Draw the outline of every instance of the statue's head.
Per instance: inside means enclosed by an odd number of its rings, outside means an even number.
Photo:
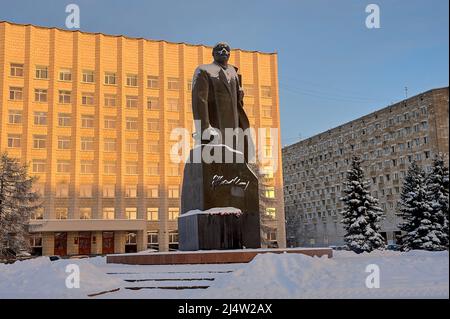
[[[227,43],[223,42],[218,42],[214,47],[212,53],[215,62],[222,64],[227,64],[228,61],[230,56],[231,51],[230,47]]]

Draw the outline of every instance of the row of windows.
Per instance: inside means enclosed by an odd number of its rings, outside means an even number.
[[[299,151],[300,156],[326,150],[331,147],[338,147],[346,141],[353,139],[362,138],[366,135],[371,135],[378,130],[383,130],[390,127],[412,119],[418,119],[422,116],[426,116],[428,113],[427,107],[424,106],[418,109],[387,119],[385,122],[368,125],[363,124],[359,130],[355,132],[353,131],[345,133],[332,139],[328,139],[307,147],[302,147]],[[383,135],[383,140],[393,139],[404,136],[406,134],[410,134],[413,130],[417,133],[420,129],[424,130],[428,129],[428,124],[425,120],[416,124],[412,127],[407,126],[399,129],[394,132],[387,133]],[[381,135],[375,137],[371,143],[381,143],[382,139]],[[306,143],[308,139],[303,142]]]
[[[55,190],[55,196],[59,198],[69,198],[69,183],[57,183]],[[79,187],[79,198],[93,198],[93,184],[80,184]],[[103,198],[116,198],[116,184],[104,184],[102,190],[102,194]],[[147,185],[145,190],[145,194],[146,198],[160,198],[160,187],[157,185]],[[124,196],[127,198],[138,198],[138,186],[133,184],[134,185],[124,185]],[[167,189],[167,198],[180,198],[180,187],[176,185],[169,185]],[[38,193],[42,198],[45,194],[45,184],[36,184],[34,187],[34,191]]]
[[[10,75],[16,77],[24,77],[24,65],[17,63],[10,63]],[[108,72],[104,72],[104,85],[118,85],[118,76],[116,72],[106,71]],[[49,73],[48,66],[35,66],[35,79],[49,79]],[[139,83],[138,74],[125,74],[125,85],[131,87],[138,87]],[[59,81],[70,82],[73,78],[71,68],[59,69]],[[95,71],[91,70],[82,70],[82,77],[81,81],[84,83],[95,83]],[[181,87],[179,78],[169,77],[167,80],[167,88],[170,90],[179,90]],[[147,75],[147,88],[155,89],[159,88],[159,77],[157,76]],[[261,86],[261,96],[267,98],[272,98],[272,88],[269,86]],[[246,96],[254,96],[254,85],[244,85],[243,88],[245,92]],[[187,80],[186,87],[188,91],[192,90],[192,80]]]
[[[423,145],[427,145],[429,142],[429,136],[421,136],[423,137],[418,137],[404,143],[399,143],[395,145],[387,146],[373,151],[362,153],[362,160],[377,159],[384,156],[390,156],[398,152],[402,152],[413,149],[415,147],[419,147]],[[320,155],[314,158],[310,158],[309,160],[302,160],[286,167],[288,170],[293,169],[298,169],[309,164],[313,164],[327,159],[327,154],[324,156]],[[342,167],[342,165],[349,165],[349,159],[344,160],[336,161],[333,163],[323,164],[320,166],[319,171],[324,171],[336,168]],[[339,149],[339,155],[344,155],[343,149]],[[396,165],[394,160],[393,166],[397,166]]]
[[[33,123],[36,125],[44,126],[48,124],[48,112],[37,111],[33,113]],[[23,121],[22,110],[9,110],[8,117],[8,124],[22,124]],[[72,113],[58,113],[58,117],[57,119],[59,127],[72,127]],[[81,128],[95,128],[95,116],[90,114],[81,114]],[[125,117],[125,130],[137,131],[139,127],[139,119],[136,117]],[[117,129],[117,116],[105,116],[103,122],[103,129]],[[159,131],[161,120],[154,118],[147,118],[146,123],[147,131]],[[169,132],[176,128],[180,128],[180,121],[169,119],[167,122],[167,129]]]
[[[13,101],[23,101],[23,87],[9,87],[9,99]],[[68,104],[72,103],[72,91],[64,90],[58,90],[58,104]],[[81,95],[81,105],[92,106],[95,104],[95,93],[91,92],[83,92]],[[48,102],[48,89],[35,89],[34,93],[34,102]],[[133,109],[137,109],[139,104],[139,97],[135,95],[125,95],[125,102],[126,108]],[[104,94],[104,107],[114,107],[118,106],[118,98],[116,94]],[[176,98],[167,98],[167,110],[172,111],[180,111],[180,100]],[[148,110],[159,110],[159,97],[152,97],[148,96],[146,105]]]
[[[109,220],[117,219],[118,213],[114,207],[104,207],[102,211],[102,219]],[[160,218],[159,213],[159,208],[153,207],[148,207],[146,210],[146,219],[150,221],[159,221]],[[69,211],[68,207],[56,207],[55,210],[55,219],[68,219]],[[127,219],[133,220],[137,219],[138,213],[138,207],[126,207],[125,210],[124,218]],[[79,210],[79,219],[92,219],[92,207],[80,207]],[[179,216],[179,207],[168,207],[168,216],[169,220],[176,220]],[[35,211],[31,217],[32,220],[40,220],[44,218],[45,208],[40,208]]]
[[[80,174],[95,174],[96,170],[95,160],[80,160]],[[32,159],[32,173],[47,173],[47,161],[44,159]],[[73,167],[72,161],[66,160],[58,160],[57,166],[58,173],[69,173]],[[147,162],[147,175],[154,176],[160,176],[160,167],[159,162]],[[104,175],[113,175],[117,174],[117,169],[116,162],[112,161],[106,161],[104,164]],[[125,175],[138,175],[138,162],[135,161],[131,162],[126,162],[125,167]],[[168,176],[174,176],[172,177],[180,176],[180,164],[169,164],[167,167],[167,172]]]
[[[146,210],[146,219],[150,221],[160,221],[159,208],[155,207],[147,207]],[[104,207],[102,211],[102,219],[112,220],[117,218],[116,211],[115,207]],[[55,219],[68,219],[69,211],[68,207],[56,207],[55,210]],[[79,219],[92,219],[92,207],[80,207],[79,210]],[[125,210],[125,219],[137,219],[138,213],[138,208],[134,207],[126,207]],[[168,216],[169,220],[176,220],[179,216],[179,207],[168,207]],[[44,218],[45,209],[42,207],[35,211],[31,217],[32,220],[40,220]],[[272,207],[267,207],[265,216],[272,219],[276,219],[276,209]]]

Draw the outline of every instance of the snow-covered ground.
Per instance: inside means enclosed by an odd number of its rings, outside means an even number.
[[[260,254],[249,264],[151,266],[107,264],[104,257],[51,261],[45,257],[19,262],[9,265],[0,264],[0,298],[164,298],[186,299],[191,298],[216,298],[220,299],[233,298],[449,298],[449,255],[447,251],[441,252],[414,251],[406,253],[387,251],[379,251],[368,254],[357,255],[351,252],[337,251],[331,260],[326,257],[314,258],[299,254]],[[80,270],[80,288],[67,289],[66,284],[66,267],[70,264],[77,264]],[[369,289],[366,285],[367,277],[374,274],[365,271],[368,265],[376,265],[379,269],[380,287]],[[92,297],[87,296],[108,291],[113,291]]]

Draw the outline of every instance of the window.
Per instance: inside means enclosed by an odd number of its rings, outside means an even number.
[[[68,208],[56,208],[55,211],[56,215],[56,219],[67,219],[68,217]]]
[[[147,129],[148,131],[152,131],[156,132],[159,131],[159,120],[155,119],[152,119],[148,118],[147,121]]]
[[[177,164],[170,164],[168,167],[168,176],[179,176],[180,174],[179,169],[179,165]]]
[[[115,85],[117,84],[116,79],[116,73],[112,72],[105,72],[105,78],[104,83],[108,85]]]
[[[59,80],[62,81],[71,81],[72,79],[72,74],[71,69],[61,69],[59,73]]]
[[[264,106],[263,104],[262,109],[262,116],[265,117],[269,118],[272,117],[272,107],[270,106]]]
[[[93,105],[94,103],[94,93],[88,93],[84,92],[83,94],[82,92],[82,105]]]
[[[158,232],[156,231],[149,231],[148,230],[147,235],[148,248],[151,248],[158,244]]]
[[[115,218],[115,208],[113,207],[104,207],[103,210],[103,219],[112,220]]]
[[[265,197],[268,198],[275,198],[275,188],[270,186],[268,186],[267,188],[266,186],[265,193]]]
[[[94,149],[94,137],[90,137],[82,136],[81,139],[81,150],[84,151],[93,151]]]
[[[170,231],[169,234],[169,244],[178,244],[178,232],[176,231]]]
[[[58,136],[58,149],[63,150],[72,148],[71,147],[71,137],[69,136]]]
[[[126,240],[125,244],[128,245],[135,245],[137,241],[137,238],[136,233],[132,232],[128,232],[126,236]]]
[[[115,196],[115,185],[113,184],[107,184],[103,185],[103,197],[106,198],[114,198]]]
[[[71,91],[63,90],[59,90],[59,103],[62,104],[70,104],[71,102]]]
[[[9,110],[8,113],[8,123],[11,124],[21,124],[22,122],[22,110]]]
[[[138,151],[138,140],[136,139],[127,139],[126,142],[126,152],[135,153],[139,152]]]
[[[12,100],[21,101],[23,98],[23,88],[21,87],[10,87],[9,92],[9,99]]]
[[[170,78],[169,76],[168,81],[168,90],[178,90],[179,88],[179,79],[177,78]]]
[[[157,185],[148,185],[147,188],[147,198],[158,198],[159,196],[159,186]]]
[[[168,208],[169,216],[169,220],[176,220],[179,216],[179,208],[177,207],[170,207]]]
[[[137,175],[138,173],[138,163],[136,162],[126,162],[126,175]]]
[[[127,117],[126,120],[126,129],[129,130],[137,130],[138,128],[138,123],[137,118],[133,117]]]
[[[147,220],[152,221],[158,221],[159,219],[159,209],[157,208],[147,208]]]
[[[34,124],[37,125],[47,125],[47,112],[34,112]]]
[[[34,90],[35,94],[35,102],[47,102],[47,89],[36,89]]]
[[[153,139],[151,140],[149,140],[147,144],[148,146],[148,152],[151,153],[159,153],[159,140]]]
[[[36,66],[36,70],[35,77],[38,79],[48,79],[48,67],[46,66]]]
[[[8,134],[8,147],[11,148],[17,148],[21,147],[21,135],[19,134]]]
[[[253,85],[243,85],[244,94],[249,97],[254,96],[254,89]]]
[[[107,129],[115,129],[116,127],[116,117],[106,116],[105,115],[104,122],[104,128]]]
[[[116,173],[116,162],[114,161],[105,161],[104,164],[104,174],[109,175],[115,175]]]
[[[130,219],[134,220],[137,219],[137,208],[129,208],[129,207],[125,209],[125,211],[126,219]]]
[[[32,169],[33,173],[45,173],[46,171],[46,160],[40,160],[36,159],[32,161]]]
[[[137,196],[137,186],[135,185],[125,185],[125,197],[128,198],[136,198]]]
[[[178,120],[173,120],[169,119],[167,123],[167,128],[169,133],[172,132],[172,131],[180,126],[180,124]]]
[[[116,95],[112,94],[105,94],[104,97],[104,106],[107,107],[116,107],[116,103],[117,99]]]
[[[43,218],[44,212],[44,208],[42,207],[40,207],[38,208],[32,212],[30,219],[35,220],[42,220]]]
[[[261,96],[264,98],[271,98],[272,94],[271,93],[271,87],[269,86],[261,86]]]
[[[15,63],[11,63],[10,66],[10,75],[13,76],[19,77],[23,77],[24,73],[24,65],[22,64]]]
[[[71,167],[71,165],[70,160],[57,160],[57,173],[70,173]]]
[[[56,184],[56,195],[54,195],[58,198],[68,198],[68,194],[69,186],[67,183],[58,183],[60,184]]]
[[[116,138],[105,138],[104,141],[104,151],[107,152],[115,152],[116,150]]]
[[[90,70],[83,70],[82,73],[82,82],[89,83],[94,83],[94,71]]]
[[[158,83],[158,76],[148,76],[147,79],[147,86],[148,88],[152,88],[154,89],[158,88],[159,84]]]
[[[136,74],[127,74],[126,77],[126,84],[127,86],[136,87],[138,86],[138,78]]]
[[[126,96],[126,107],[130,109],[134,109],[138,107],[138,96]]]
[[[59,113],[58,116],[58,126],[64,127],[68,127],[71,126],[71,114],[67,113]]]
[[[152,162],[150,163],[149,163],[147,168],[148,174],[148,175],[155,176],[159,175],[159,163],[156,163]]]
[[[94,116],[92,115],[81,115],[81,127],[84,128],[94,128]]]
[[[80,173],[83,174],[92,174],[94,172],[94,168],[93,161],[88,160],[85,160],[81,161],[81,166]]]
[[[79,209],[80,217],[80,219],[91,219],[92,215],[92,209],[89,207],[84,207]]]
[[[178,99],[168,99],[168,110],[171,111],[179,111],[179,103]]]
[[[179,198],[179,186],[169,186],[168,189],[168,198]]]
[[[92,184],[83,184],[79,185],[79,197],[84,198],[92,198]]]
[[[33,148],[37,149],[41,149],[46,148],[46,135],[33,135]]]
[[[276,209],[271,207],[267,207],[266,210],[266,216],[272,219],[275,219],[276,217]]]
[[[154,97],[147,97],[147,109],[150,110],[159,110],[159,107],[158,98]]]

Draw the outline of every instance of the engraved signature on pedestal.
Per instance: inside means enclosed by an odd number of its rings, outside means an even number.
[[[211,187],[214,189],[217,187],[221,186],[230,185],[240,187],[244,189],[245,190],[247,189],[250,183],[250,181],[244,181],[240,179],[242,178],[237,177],[237,176],[229,180],[225,179],[224,176],[220,175],[214,175],[211,183]]]

